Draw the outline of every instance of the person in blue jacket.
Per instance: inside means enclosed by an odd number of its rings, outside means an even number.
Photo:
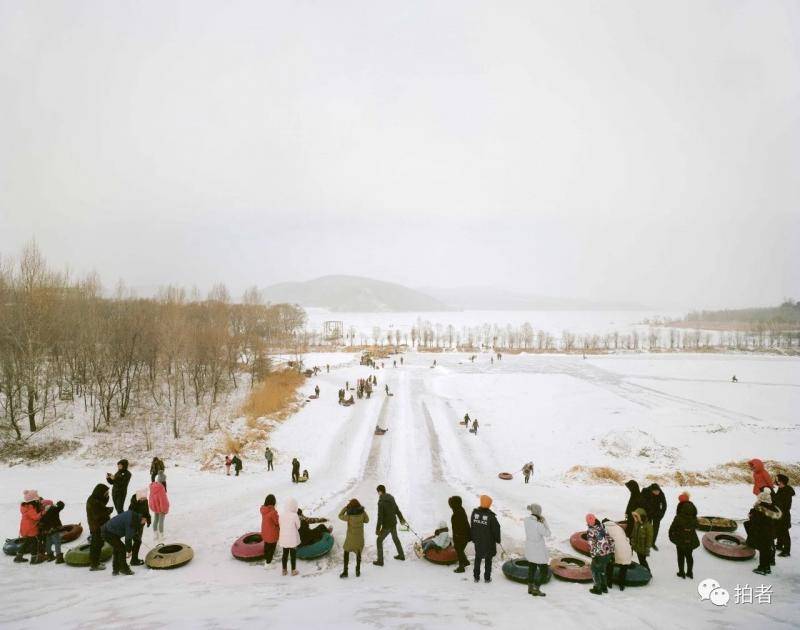
[[[132,508],[116,516],[104,524],[101,529],[103,539],[110,544],[113,549],[113,575],[134,575],[126,561],[126,547],[130,548],[136,538],[140,538],[142,529],[147,519]]]

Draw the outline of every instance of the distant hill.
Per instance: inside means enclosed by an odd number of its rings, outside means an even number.
[[[504,310],[508,311],[521,310],[646,310],[647,307],[634,303],[618,302],[600,302],[570,298],[558,298],[525,294],[492,287],[433,288],[426,287],[419,290],[459,310]]]
[[[319,307],[337,311],[366,312],[441,311],[454,310],[442,302],[424,293],[398,284],[361,277],[338,275],[330,275],[303,282],[287,282],[269,286],[264,289],[264,298],[274,303],[291,303],[307,307]]]

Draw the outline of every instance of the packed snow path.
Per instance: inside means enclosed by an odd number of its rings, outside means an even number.
[[[466,355],[405,355],[405,366],[374,371],[358,365],[354,356],[307,357],[307,365],[348,362],[307,382],[306,392],[319,384],[323,394],[273,431],[270,441],[278,456],[274,472],[267,472],[263,459],[246,459],[241,477],[225,477],[223,468],[204,473],[190,460],[167,468],[172,509],[166,520],[167,541],[190,543],[196,552],[192,564],[174,571],[158,572],[139,567],[131,578],[67,567],[14,565],[8,557],[0,566],[2,627],[97,627],[149,628],[153,626],[229,628],[250,624],[274,628],[321,627],[517,627],[539,622],[551,626],[607,628],[795,627],[800,610],[800,574],[795,559],[782,560],[767,579],[750,573],[755,564],[724,562],[699,549],[695,552],[695,582],[676,579],[675,553],[666,535],[679,489],[665,488],[669,509],[651,563],[655,577],[649,586],[595,598],[587,586],[554,581],[545,587],[547,598],[528,597],[523,586],[505,580],[496,557],[493,584],[474,584],[470,572],[462,575],[415,558],[413,532],[400,532],[407,560],[395,562],[391,538],[385,541],[386,566],[374,568],[376,487],[381,482],[394,495],[414,531],[424,536],[450,516],[446,498],[459,493],[469,513],[480,493],[491,494],[503,531],[503,548],[513,556],[523,552],[525,505],[540,502],[553,532],[552,552],[574,554],[567,541],[571,533],[584,527],[585,512],[619,518],[628,497],[624,487],[564,483],[562,474],[573,465],[607,465],[630,471],[641,479],[647,471],[699,468],[753,456],[794,461],[797,454],[800,360],[723,355],[583,359],[557,356],[507,356],[491,365],[487,354],[470,364]],[[307,514],[332,518],[337,545],[326,559],[299,563],[300,578],[282,577],[279,559],[268,567],[233,560],[229,546],[240,534],[260,529],[259,507],[269,491],[278,497],[278,509],[292,495]],[[0,515],[8,537],[17,535],[19,494],[27,487],[66,503],[63,522],[85,521],[84,502],[92,487],[125,455],[134,462],[131,492],[146,485],[149,454],[110,453],[106,462],[71,461],[3,470]],[[350,497],[358,497],[370,515],[362,575],[340,580],[344,526],[335,517]],[[717,606],[698,600],[696,583],[709,576],[733,593],[736,585],[772,583],[773,603]],[[753,498],[746,486],[692,488],[693,498],[701,513],[744,517]],[[374,395],[349,408],[336,405],[336,390],[374,373],[379,381]],[[498,471],[516,472],[529,458],[537,464],[532,484],[497,479]],[[311,473],[309,484],[290,483],[290,461],[295,455]],[[466,410],[480,421],[477,437],[458,422]],[[649,457],[636,456],[645,439]],[[382,437],[374,434],[376,424],[389,430]],[[727,382],[734,372],[741,378],[736,386]],[[153,543],[148,529],[143,552]],[[395,396],[383,395],[386,383]]]

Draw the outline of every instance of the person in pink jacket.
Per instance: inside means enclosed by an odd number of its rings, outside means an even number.
[[[300,525],[300,519],[297,513],[298,509],[298,505],[296,499],[290,498],[286,503],[283,511],[279,516],[279,529],[280,527],[278,542],[282,548],[282,563],[283,575],[287,575],[287,560],[291,557],[291,564],[292,576],[296,576],[298,572],[296,569],[296,560],[297,548],[300,544],[300,537],[299,533]]]
[[[264,542],[265,556],[265,564],[269,565],[272,561],[280,533],[279,515],[275,508],[276,500],[274,494],[269,494],[265,499],[264,504],[260,509],[262,521],[261,526],[261,535]]]
[[[166,489],[166,475],[162,472],[157,475],[156,481],[150,483],[149,492],[149,507],[153,514],[153,535],[155,541],[164,540],[164,525],[165,517],[169,510],[170,505]]]
[[[753,475],[753,494],[757,496],[764,488],[768,488],[771,490],[773,486],[773,481],[770,475],[764,466],[762,460],[758,459],[751,459],[748,463]]]

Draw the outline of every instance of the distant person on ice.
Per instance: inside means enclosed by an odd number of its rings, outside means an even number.
[[[524,479],[524,483],[529,483],[530,478],[533,473],[534,467],[533,462],[528,462],[522,467],[522,471]]]
[[[225,460],[226,475],[230,477],[230,468],[232,464],[232,459],[230,455],[226,455]]]
[[[451,523],[451,527],[453,543],[458,559],[458,567],[453,571],[456,573],[464,573],[466,568],[470,564],[466,557],[465,549],[471,538],[471,532],[468,518],[462,504],[462,500],[460,496],[451,496],[448,500],[448,504],[452,510]]]
[[[478,425],[478,420],[477,418],[473,420],[471,432],[477,435],[479,423]]]
[[[86,507],[87,521],[90,533],[90,571],[105,570],[105,565],[100,563],[101,551],[103,544],[102,526],[108,521],[114,508],[108,506],[109,496],[109,488],[104,484],[97,484],[87,500]]]
[[[697,509],[691,501],[689,493],[684,491],[679,496],[675,516],[670,526],[668,534],[670,540],[676,547],[678,568],[677,577],[693,579],[693,550],[699,547],[700,543],[697,533]]]
[[[267,463],[267,467],[268,471],[274,470],[273,465],[274,454],[270,447],[266,447],[265,452],[265,458]]]
[[[533,503],[526,507],[530,514],[523,521],[526,536],[525,547],[525,558],[528,562],[528,594],[535,596],[546,596],[539,588],[548,575],[549,565],[550,560],[545,539],[551,535],[548,525],[543,516],[541,505]]]
[[[385,486],[381,484],[376,489],[379,497],[378,501],[376,531],[377,541],[377,559],[372,563],[377,566],[384,566],[383,543],[386,537],[391,536],[396,548],[397,554],[394,558],[401,561],[405,560],[404,552],[396,530],[398,521],[405,526],[406,522],[393,496],[387,493]]]
[[[491,582],[492,559],[497,554],[496,545],[501,542],[501,533],[500,526],[495,514],[490,508],[493,500],[487,495],[481,495],[479,501],[479,507],[474,509],[470,518],[471,528],[471,538],[474,544],[475,554],[473,576],[476,583],[480,581],[480,573],[481,563],[484,562],[484,582]]]
[[[749,467],[752,472],[753,478],[753,494],[758,496],[764,488],[772,489],[773,483],[771,476],[765,468],[761,459],[753,459],[748,462]]]
[[[128,468],[129,464],[127,459],[122,459],[117,463],[118,468],[115,474],[107,473],[106,478],[108,483],[112,485],[111,495],[114,506],[118,514],[122,513],[124,509],[128,485],[131,479],[131,474]]]
[[[660,487],[657,483],[653,483],[642,491],[642,500],[644,507],[653,526],[653,542],[652,547],[655,551],[659,551],[656,543],[659,531],[661,521],[666,513],[667,507],[666,499]]]
[[[299,460],[295,457],[292,461],[292,465],[291,478],[293,483],[298,483],[300,479],[300,464]]]
[[[778,557],[790,557],[791,541],[789,530],[791,527],[791,517],[790,512],[792,504],[792,498],[795,494],[794,490],[789,484],[789,480],[787,476],[779,473],[776,477],[778,489],[775,494],[774,501],[775,506],[783,512],[781,518],[775,527],[776,541],[776,549],[780,552]]]
[[[307,482],[309,479],[309,473],[307,469],[304,469],[300,478],[301,483],[302,482]]]
[[[737,384],[738,380],[735,374],[732,377],[732,382]]]
[[[468,426],[470,422],[470,417],[468,413],[465,413],[463,421],[463,425],[464,424]]]

